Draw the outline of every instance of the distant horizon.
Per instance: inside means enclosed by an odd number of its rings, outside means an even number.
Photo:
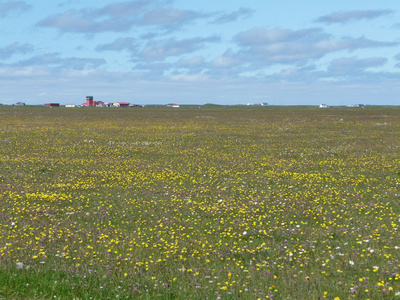
[[[234,106],[257,107],[263,108],[279,106],[292,107],[318,107],[321,105],[327,105],[327,108],[341,107],[358,108],[357,105],[364,105],[365,107],[369,106],[376,107],[396,107],[400,106],[399,104],[394,105],[386,104],[371,104],[357,103],[342,105],[330,105],[325,103],[321,103],[316,105],[312,104],[276,104],[258,105],[260,103],[248,103],[226,104],[206,103],[202,104],[190,103],[173,103],[182,106]],[[18,102],[10,104],[0,102],[0,106],[44,106],[50,103],[56,103],[63,107],[67,105],[75,105],[78,107],[84,107],[83,102],[78,104],[76,103],[68,103],[52,102],[48,102],[40,104],[28,104],[22,101],[18,101],[25,104],[21,105],[17,105]],[[143,104],[134,102],[120,101],[115,101],[113,102],[104,102],[107,103],[122,102],[126,102],[130,105],[138,105],[143,107],[148,106],[166,106],[171,103],[161,103]],[[93,106],[93,108],[103,108],[101,107],[97,107]],[[109,107],[112,108],[119,108],[117,107]]]
[[[0,103],[11,104],[19,101],[32,104],[57,102],[63,104],[83,104],[86,95],[93,95],[98,100],[109,102],[122,101],[144,105],[169,102],[229,105],[264,102],[281,106],[328,104],[332,106],[343,106],[355,104],[400,106],[400,11],[397,1],[389,0],[319,2],[315,0],[303,1],[233,1],[135,0],[118,1],[108,0],[88,1],[0,0],[0,15],[2,19],[0,54]]]

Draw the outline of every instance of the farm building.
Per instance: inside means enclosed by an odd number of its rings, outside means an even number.
[[[87,96],[86,98],[86,102],[81,104],[81,106],[88,107],[129,107],[130,104],[126,102],[114,102],[106,103],[102,101],[97,101],[93,100],[93,96]]]
[[[347,107],[352,107],[365,108],[365,105],[363,104],[354,104],[352,105],[347,105]]]
[[[129,103],[125,102],[114,102],[112,106],[115,107],[129,107]]]
[[[58,103],[48,103],[46,104],[45,105],[45,106],[50,107],[58,107],[61,105]]]
[[[166,105],[168,106],[167,107],[177,108],[181,107],[177,104],[175,103],[171,103]]]
[[[102,101],[93,101],[94,105],[94,106],[99,107],[106,107],[107,106],[106,103],[105,103]]]
[[[86,103],[84,104],[81,105],[83,106],[90,107],[94,106],[94,103],[93,96],[86,96]]]
[[[103,107],[108,106],[102,101],[95,101],[93,98],[93,96],[86,96],[86,102],[81,104],[81,106],[86,107]]]

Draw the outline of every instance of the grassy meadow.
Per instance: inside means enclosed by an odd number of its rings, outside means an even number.
[[[225,107],[63,108],[0,106],[0,299],[336,299],[400,299],[400,107],[337,108],[321,109],[314,107]]]

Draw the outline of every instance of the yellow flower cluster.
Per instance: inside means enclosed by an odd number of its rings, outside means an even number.
[[[21,268],[25,272],[60,272],[69,278],[73,275],[93,278],[87,289],[104,296],[114,297],[119,285],[118,295],[159,295],[174,291],[174,296],[196,294],[203,298],[217,294],[252,298],[297,297],[318,298],[392,298],[399,290],[399,276],[400,165],[399,116],[389,111],[316,111],[310,108],[263,109],[227,108],[182,109],[178,112],[160,108],[118,111],[93,109],[72,110],[62,109],[25,108],[17,111],[7,111],[0,120],[0,258],[3,272]],[[376,126],[383,118],[388,126]]]

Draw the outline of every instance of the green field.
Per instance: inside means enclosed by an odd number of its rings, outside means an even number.
[[[400,107],[339,108],[319,109],[315,107],[182,107],[178,109],[162,107],[126,108],[61,108],[0,106],[0,299],[350,299],[400,299],[400,143]]]

